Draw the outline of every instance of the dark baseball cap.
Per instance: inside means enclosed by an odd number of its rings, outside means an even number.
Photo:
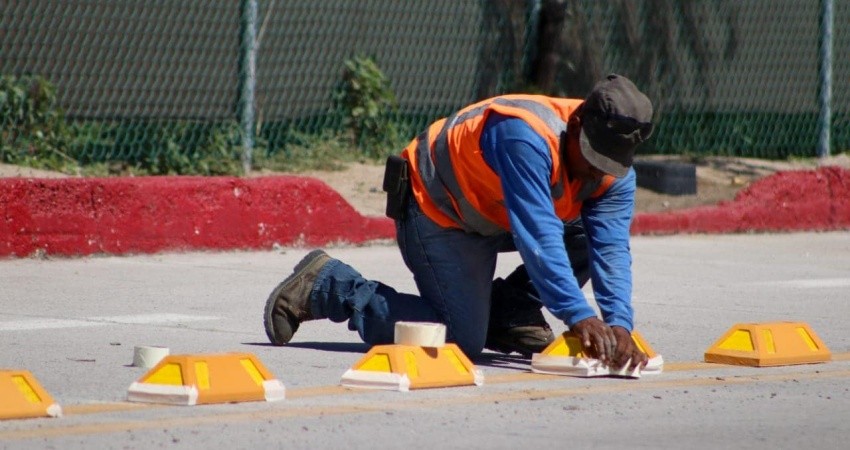
[[[653,108],[650,100],[628,78],[615,74],[608,74],[604,80],[598,82],[585,100],[580,112],[582,127],[580,135],[580,146],[582,154],[588,162],[600,170],[616,177],[624,177],[632,165],[636,147],[651,136],[653,129],[652,119]]]

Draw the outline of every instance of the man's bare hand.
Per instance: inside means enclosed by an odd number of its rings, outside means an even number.
[[[640,350],[631,337],[631,333],[625,328],[618,326],[611,327],[616,339],[616,348],[614,356],[612,358],[612,367],[616,369],[622,368],[625,364],[629,364],[628,370],[631,372],[637,367],[644,368],[648,361],[647,356]]]
[[[580,339],[584,349],[590,356],[600,360],[605,364],[609,364],[617,354],[617,349],[619,345],[617,338],[612,328],[596,317],[591,317],[582,320],[573,325],[571,329]],[[627,341],[631,342],[630,337]]]

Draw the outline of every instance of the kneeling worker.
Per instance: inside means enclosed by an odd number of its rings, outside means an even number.
[[[336,322],[346,321],[370,345],[392,343],[395,321],[441,322],[447,326],[447,337],[473,359],[486,348],[527,354],[541,350],[555,338],[540,312],[541,304],[580,337],[590,355],[619,368],[629,362],[630,368],[646,365],[647,358],[630,339],[633,325],[631,260],[629,230],[633,215],[636,184],[632,164],[635,148],[653,133],[651,101],[627,78],[613,74],[598,82],[585,100],[529,95],[504,95],[478,102],[432,124],[397,157],[389,157],[383,188],[389,192],[388,214],[395,219],[398,244],[406,265],[413,273],[420,295],[400,293],[381,282],[364,279],[355,269],[320,250],[311,251],[272,293],[265,307],[265,330],[272,344],[287,344],[303,321],[327,318]],[[524,264],[506,279],[493,280],[498,252],[518,250]],[[580,289],[589,277],[602,318],[598,317]]]

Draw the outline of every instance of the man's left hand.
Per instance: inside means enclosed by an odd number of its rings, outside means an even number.
[[[639,367],[644,368],[648,361],[647,356],[640,350],[631,337],[631,333],[626,329],[620,326],[610,327],[616,337],[616,348],[612,360],[612,367],[619,369],[629,363],[628,369],[630,372]]]

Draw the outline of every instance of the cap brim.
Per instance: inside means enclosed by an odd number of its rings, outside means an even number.
[[[591,165],[604,172],[618,178],[623,177],[627,175],[630,167],[621,164],[601,154],[594,149],[583,127],[580,133],[580,149],[583,156]]]

